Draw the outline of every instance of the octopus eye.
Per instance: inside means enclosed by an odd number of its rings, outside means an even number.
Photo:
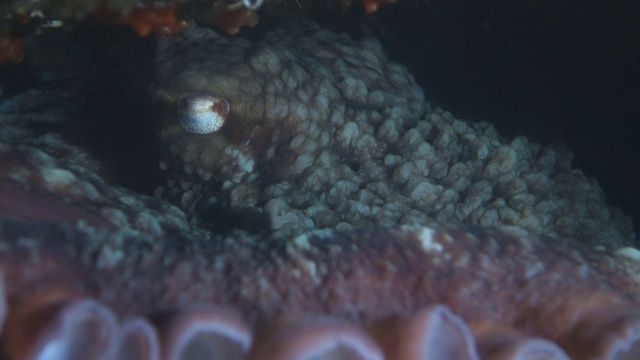
[[[229,104],[227,100],[223,98],[206,94],[198,93],[188,93],[183,95],[178,99],[177,106],[177,116],[180,124],[187,132],[198,134],[209,134],[218,131],[224,124],[229,114]]]
[[[263,0],[243,0],[243,5],[247,8],[252,10],[256,10],[262,6]]]

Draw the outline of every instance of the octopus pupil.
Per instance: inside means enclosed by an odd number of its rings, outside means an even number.
[[[180,124],[187,132],[198,134],[209,134],[218,131],[224,124],[229,112],[229,103],[223,98],[207,94],[193,93],[188,93],[183,95],[178,99],[177,106],[177,117]]]
[[[243,0],[243,5],[247,8],[252,10],[256,10],[262,6],[263,0]]]

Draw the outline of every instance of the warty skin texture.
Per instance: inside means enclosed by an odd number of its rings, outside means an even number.
[[[78,300],[93,298],[108,306],[121,322],[146,314],[159,330],[163,345],[175,341],[162,331],[167,324],[159,315],[174,311],[185,314],[198,310],[198,304],[230,306],[240,311],[240,327],[254,334],[254,352],[272,348],[261,343],[275,340],[279,347],[296,349],[290,337],[282,338],[268,330],[279,326],[281,316],[291,317],[332,316],[326,320],[312,320],[303,327],[320,331],[327,322],[345,321],[368,330],[389,355],[407,348],[396,341],[395,336],[426,340],[419,335],[429,327],[409,323],[416,313],[435,304],[444,304],[463,319],[462,325],[475,339],[481,358],[499,359],[501,354],[513,352],[524,342],[542,341],[541,348],[562,348],[555,359],[564,359],[563,351],[576,359],[614,359],[621,344],[627,347],[640,337],[639,282],[640,261],[621,254],[590,250],[572,241],[559,243],[553,239],[535,236],[520,229],[447,228],[443,227],[313,233],[288,241],[257,242],[254,238],[213,238],[182,233],[173,235],[171,239],[154,237],[131,230],[108,231],[81,226],[12,221],[2,222],[3,246],[0,267],[5,279],[5,295],[8,300],[8,320],[2,338],[13,352],[24,328],[20,315],[41,308],[48,298]],[[474,354],[477,346],[454,340],[455,347],[467,346]],[[223,316],[236,316],[232,310]],[[37,326],[30,336],[38,335]]]
[[[157,78],[152,90],[156,98],[159,122],[158,139],[165,156],[160,166],[167,171],[169,181],[155,193],[186,211],[192,224],[226,232],[238,228],[270,237],[293,237],[311,229],[348,229],[375,225],[426,224],[434,221],[487,226],[509,224],[552,235],[571,237],[613,248],[631,244],[634,238],[631,221],[617,209],[609,207],[597,183],[571,167],[572,153],[561,144],[540,145],[523,138],[502,139],[490,124],[460,121],[444,110],[432,109],[407,69],[388,60],[377,41],[368,38],[358,42],[319,28],[315,23],[293,21],[256,42],[221,36],[207,29],[193,27],[180,35],[160,41],[156,60]],[[176,100],[189,92],[228,99],[231,114],[219,132],[203,135],[186,132],[176,120]],[[223,220],[232,224],[227,227],[218,227]],[[242,220],[251,217],[249,226]]]
[[[427,185],[397,186],[388,196],[411,202],[412,215],[402,219],[410,225],[385,228],[373,226],[374,219],[356,220],[360,206],[340,208],[341,194],[332,188],[313,190],[313,181],[305,189],[328,204],[355,216],[333,230],[288,228],[287,232],[260,229],[244,226],[218,234],[196,226],[198,213],[187,214],[165,202],[113,185],[86,167],[106,172],[89,152],[53,133],[39,134],[30,131],[30,123],[69,121],[74,111],[50,112],[36,100],[38,113],[28,113],[35,103],[26,95],[1,106],[0,187],[0,203],[0,270],[3,280],[0,295],[0,320],[5,319],[0,338],[11,360],[40,356],[46,345],[63,344],[81,359],[101,353],[107,358],[157,358],[152,354],[191,353],[179,344],[204,343],[207,351],[246,355],[251,359],[297,359],[322,347],[349,354],[359,353],[363,359],[427,358],[435,354],[445,358],[526,359],[542,352],[549,359],[613,359],[631,347],[628,357],[637,356],[640,257],[636,249],[598,250],[588,243],[623,245],[604,236],[612,230],[588,232],[584,239],[573,227],[577,224],[601,224],[583,213],[549,213],[559,233],[565,226],[577,241],[539,236],[511,226],[497,229],[454,225],[421,227],[420,198],[405,193]],[[208,196],[239,187],[260,189],[255,182],[292,181],[291,194],[284,191],[275,200],[285,204],[303,195],[296,187],[296,158],[309,154],[316,141],[307,130],[315,126],[322,132],[336,131],[335,144],[317,150],[320,168],[347,189],[359,177],[368,190],[377,165],[366,159],[382,159],[394,184],[408,184],[420,166],[429,165],[429,174],[452,174],[425,178],[451,186],[506,191],[524,187],[499,165],[515,166],[526,186],[544,186],[555,191],[546,205],[554,210],[553,201],[575,201],[572,211],[580,210],[580,201],[605,204],[598,186],[570,167],[570,156],[560,147],[543,148],[519,138],[507,144],[488,124],[472,125],[437,110],[418,115],[415,111],[428,109],[417,86],[411,86],[398,101],[399,110],[377,109],[408,123],[407,130],[393,141],[394,120],[370,130],[375,143],[399,145],[380,156],[349,143],[349,129],[354,129],[368,139],[365,124],[372,118],[356,114],[366,108],[369,98],[358,107],[340,97],[332,108],[354,116],[353,125],[327,125],[299,117],[297,111],[285,128],[277,118],[260,118],[229,92],[231,116],[241,124],[258,124],[270,134],[251,137],[252,125],[195,143],[234,160],[253,159],[257,170],[250,173],[237,165],[219,169],[206,178],[185,174],[182,159],[165,158],[174,183]],[[160,139],[171,139],[184,149],[191,144],[166,112],[159,129]],[[398,74],[378,81],[388,85],[399,79],[412,85],[411,77],[399,66],[386,64]],[[323,33],[347,54],[356,46],[345,37]],[[501,206],[501,201],[476,203],[477,217]],[[305,152],[298,154],[288,131],[302,135]],[[158,80],[153,89],[170,102],[171,91]],[[195,333],[221,329],[217,336],[199,342]],[[481,173],[465,178],[463,158]],[[38,95],[39,102],[68,105],[73,103]],[[182,51],[211,52],[207,46],[191,48],[183,40]],[[352,152],[353,158],[338,159],[337,155],[341,145]],[[276,154],[291,153],[291,159],[269,157],[269,148],[279,149]],[[238,52],[259,52],[244,40]],[[219,38],[209,31],[194,29],[198,37]],[[349,340],[345,345],[330,336],[337,332]],[[194,90],[189,80],[177,91]],[[87,335],[101,340],[85,346]],[[275,175],[263,176],[268,164]],[[284,33],[271,35],[274,45]],[[594,218],[608,219],[606,210]],[[283,41],[282,53],[293,44]],[[246,215],[260,218],[256,209]],[[227,146],[238,151],[224,154]],[[435,162],[422,164],[430,155]]]

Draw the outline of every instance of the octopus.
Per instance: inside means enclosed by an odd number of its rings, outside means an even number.
[[[241,38],[227,38],[205,28],[195,28],[159,43],[156,60],[157,80],[152,86],[159,114],[157,135],[163,158],[160,165],[168,174],[167,184],[158,188],[155,195],[185,210],[192,225],[222,232],[242,230],[268,237],[294,237],[312,229],[343,229],[411,224],[450,223],[485,226],[513,225],[555,236],[578,238],[595,245],[619,247],[632,244],[634,237],[631,221],[616,208],[610,207],[596,182],[571,166],[572,153],[559,143],[545,146],[530,143],[526,138],[502,139],[490,124],[465,122],[440,109],[432,109],[419,86],[405,68],[388,60],[378,42],[370,38],[359,42],[332,33],[304,20],[291,22],[254,43]]]
[[[55,122],[74,123],[81,116],[65,101],[91,88],[80,80],[60,90],[31,90],[0,103],[0,314],[2,359],[531,359],[636,359],[640,354],[640,251],[630,246],[634,239],[629,219],[608,204],[596,182],[571,166],[571,153],[561,145],[540,146],[522,138],[502,139],[490,124],[466,122],[428,104],[423,93],[405,68],[388,60],[376,40],[355,41],[306,21],[295,21],[255,41],[227,37],[193,25],[187,31],[159,41],[155,64],[157,76],[151,87],[154,117],[150,143],[158,151],[163,177],[152,197],[116,184],[105,175],[109,168],[81,143],[55,130]]]

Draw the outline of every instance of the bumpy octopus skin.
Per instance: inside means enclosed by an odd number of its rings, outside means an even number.
[[[263,359],[306,359],[321,352],[351,359],[567,359],[629,359],[637,357],[640,334],[639,281],[640,253],[633,248],[614,253],[590,250],[572,241],[563,243],[516,228],[495,229],[442,227],[311,233],[288,241],[256,242],[256,238],[222,238],[174,232],[169,239],[131,231],[109,231],[78,225],[2,221],[3,246],[0,268],[4,276],[4,296],[8,301],[2,339],[11,358],[34,358],[44,352],[47,344],[57,343],[77,359],[89,357],[153,359],[160,351],[166,359],[192,359],[195,354],[216,354],[229,359]],[[96,340],[88,347],[79,345],[88,334]],[[67,329],[58,324],[67,320]],[[230,346],[238,349],[225,353]]]
[[[0,106],[0,322],[1,359],[193,359],[214,356],[226,359],[304,359],[324,357],[350,359],[634,359],[640,356],[640,251],[623,246],[628,235],[623,217],[607,206],[596,183],[570,167],[568,154],[560,147],[543,148],[520,138],[506,144],[488,124],[467,124],[438,109],[422,115],[428,107],[410,76],[398,65],[389,64],[371,40],[360,45],[305,22],[267,36],[260,46],[243,40],[222,38],[208,30],[196,28],[161,45],[157,69],[162,75],[153,86],[161,116],[158,131],[170,180],[156,195],[176,201],[188,214],[158,197],[151,198],[110,183],[87,167],[102,169],[90,153],[51,132],[38,137],[27,125],[75,116],[73,111],[24,113],[32,99],[16,97]],[[358,91],[335,95],[327,113],[338,124],[328,125],[312,112],[298,109],[307,95],[298,82],[288,97],[272,98],[289,109],[268,117],[267,100],[251,102],[240,85],[232,92],[236,71],[214,81],[203,76],[202,69],[253,66],[250,60],[235,63],[227,60],[267,52],[309,60],[311,50],[294,46],[304,34],[311,45],[325,37],[326,57],[339,68],[357,67],[362,58],[347,56],[362,51],[379,52],[361,72],[387,73]],[[230,112],[225,126],[212,134],[188,134],[177,124],[172,106],[184,92],[226,97]],[[363,187],[357,195],[364,202],[366,193],[389,182],[384,201],[409,202],[408,211],[396,225],[393,215],[360,217],[362,206],[334,188],[350,188],[359,180]],[[237,228],[218,233],[206,229],[208,217],[198,212],[204,203],[254,219],[269,216],[257,229],[239,221]],[[546,234],[570,233],[575,240],[542,235],[504,224],[532,225],[504,210],[532,203],[530,211],[542,213]],[[306,61],[295,77],[311,72],[330,89],[353,89],[352,79],[336,77],[317,62]],[[309,229],[272,215],[273,201],[294,210],[293,220],[311,218]],[[306,190],[329,214],[323,224],[299,199]],[[191,62],[211,52],[217,41],[239,43],[209,63]],[[454,214],[471,207],[480,214],[459,219],[447,217],[447,205]],[[424,197],[424,181],[433,181],[438,198]],[[467,203],[474,191],[491,195],[484,201]],[[328,177],[315,187],[309,177],[323,171]],[[370,104],[382,95],[377,123]],[[433,220],[449,220],[450,225],[422,225]],[[178,60],[167,50],[177,48],[185,55]],[[40,101],[66,105],[70,102],[36,97]],[[500,227],[469,226],[460,223],[483,224],[483,220]],[[451,199],[442,194],[464,188]],[[342,48],[344,58],[335,58],[335,48]],[[570,210],[556,207],[573,201]],[[370,199],[370,210],[382,204]],[[337,221],[331,214],[347,213]],[[443,206],[430,212],[433,202]]]
[[[165,155],[161,165],[171,180],[156,193],[186,211],[192,224],[220,231],[239,229],[272,237],[292,237],[313,229],[345,229],[381,225],[448,223],[489,226],[509,224],[552,235],[572,237],[609,247],[629,246],[635,238],[630,219],[608,205],[597,183],[571,167],[572,154],[561,144],[542,146],[520,137],[510,140],[501,138],[490,124],[464,122],[439,109],[432,110],[417,84],[405,68],[388,60],[377,41],[366,38],[359,43],[305,21],[295,21],[253,43],[244,39],[223,37],[207,29],[194,27],[184,33],[160,42],[156,61],[157,77],[153,92],[158,100],[159,141]],[[210,134],[193,134],[183,129],[177,118],[178,98],[195,94],[226,99],[230,113],[221,129]],[[225,222],[233,225],[219,228]]]

